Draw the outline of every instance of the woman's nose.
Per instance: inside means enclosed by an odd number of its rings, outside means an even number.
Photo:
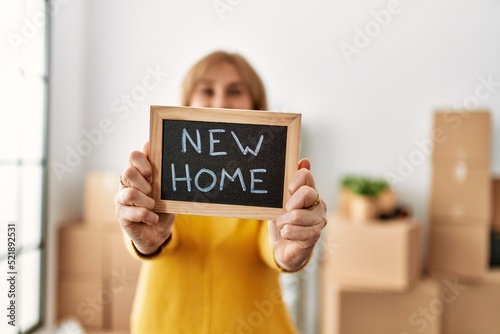
[[[216,93],[212,99],[211,107],[214,108],[229,108],[229,102],[227,98],[226,98],[224,94],[218,93],[217,95]]]

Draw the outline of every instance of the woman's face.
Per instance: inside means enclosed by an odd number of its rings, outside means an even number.
[[[189,101],[189,105],[195,107],[229,108],[232,109],[252,109],[253,105],[250,93],[241,78],[235,66],[227,62],[222,62],[209,68],[204,76],[195,83],[194,89]]]

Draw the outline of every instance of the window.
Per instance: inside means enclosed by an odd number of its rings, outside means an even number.
[[[0,107],[2,118],[0,125],[0,201],[0,234],[1,238],[0,261],[0,271],[3,275],[0,279],[2,309],[15,301],[15,326],[7,325],[4,314],[1,328],[5,328],[5,333],[24,333],[32,331],[42,323],[43,308],[44,258],[45,254],[44,237],[46,166],[48,82],[47,67],[49,15],[46,11],[48,1],[40,0],[20,0],[16,1],[3,1],[0,5],[0,30],[2,38],[0,44]],[[15,225],[15,263],[9,255],[7,231],[9,223]],[[8,278],[14,277],[15,284],[14,295],[8,293],[13,287],[4,275]]]

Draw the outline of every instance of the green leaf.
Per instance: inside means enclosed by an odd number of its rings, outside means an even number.
[[[375,198],[384,190],[389,188],[389,184],[383,179],[375,179],[367,177],[349,175],[342,178],[340,183],[342,187],[348,189],[353,193],[361,196],[365,196]]]

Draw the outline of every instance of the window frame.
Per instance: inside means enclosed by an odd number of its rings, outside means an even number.
[[[21,299],[18,295],[23,294],[20,276],[22,273],[17,272],[16,303],[16,307],[17,311],[15,332],[21,334],[28,333],[32,333],[37,330],[45,323],[46,305],[46,292],[47,252],[46,247],[47,225],[48,177],[47,159],[49,150],[48,146],[49,124],[50,62],[50,35],[51,27],[50,0],[44,0],[39,3],[43,5],[43,9],[45,16],[45,24],[38,29],[44,29],[40,33],[44,39],[42,56],[43,58],[43,73],[34,75],[37,80],[41,80],[43,88],[43,100],[41,124],[42,131],[41,158],[36,160],[19,156],[14,159],[2,159],[0,156],[0,166],[11,166],[17,169],[17,171],[22,171],[24,167],[29,166],[40,168],[40,227],[40,237],[39,242],[27,245],[21,245],[18,241],[21,221],[22,196],[20,195],[22,191],[22,173],[18,172],[19,178],[16,185],[18,192],[16,200],[17,219],[13,222],[6,223],[16,223],[16,249],[15,253],[16,261],[16,270],[22,266],[20,262],[23,256],[32,252],[40,252],[37,256],[39,262],[38,303],[38,320],[27,328],[21,329],[21,325],[20,318],[22,317],[23,307],[20,303]],[[0,262],[8,260],[8,254],[0,253]],[[18,21],[21,21],[26,13],[24,11]],[[20,66],[19,69],[24,70],[24,66]],[[23,0],[25,6],[28,0]]]

